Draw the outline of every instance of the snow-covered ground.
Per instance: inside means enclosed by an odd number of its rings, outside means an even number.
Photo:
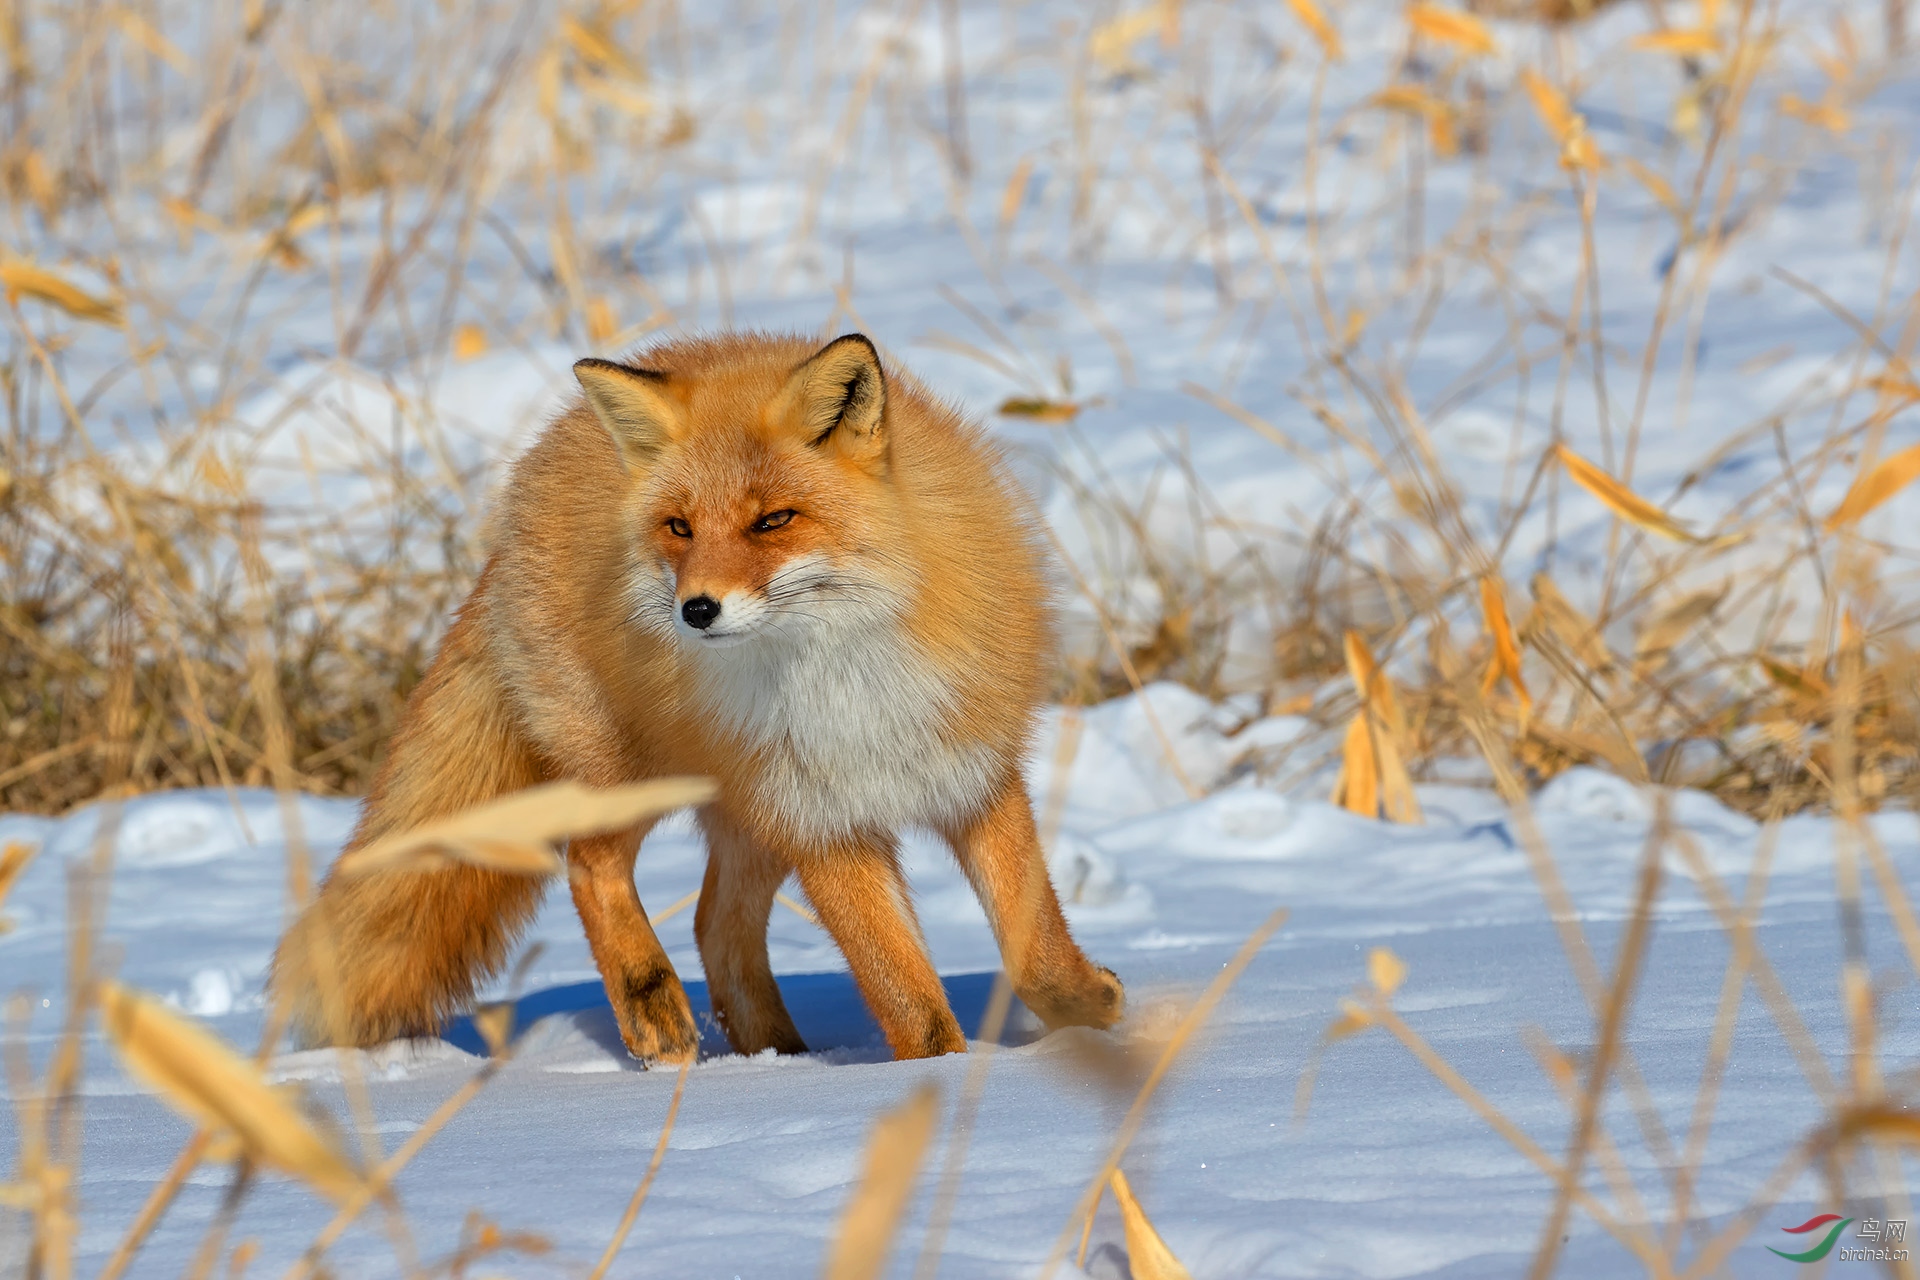
[[[1276,905],[1292,913],[1176,1067],[1122,1165],[1164,1238],[1197,1277],[1516,1275],[1537,1243],[1551,1184],[1382,1031],[1331,1047],[1303,1124],[1294,1124],[1295,1087],[1311,1052],[1378,945],[1392,948],[1411,970],[1395,1002],[1409,1025],[1550,1153],[1564,1150],[1572,1119],[1524,1038],[1534,1027],[1578,1061],[1596,1032],[1520,842],[1523,827],[1486,793],[1427,787],[1425,827],[1392,828],[1315,801],[1230,782],[1198,802],[1184,799],[1134,698],[1088,713],[1055,862],[1077,936],[1127,982],[1132,1010],[1114,1040],[1151,1047]],[[870,1123],[922,1081],[936,1081],[950,1116],[971,1060],[891,1063],[827,937],[795,914],[776,911],[771,938],[787,1001],[815,1053],[796,1059],[730,1057],[715,1036],[691,1077],[660,1175],[614,1275],[771,1277],[813,1274],[857,1175]],[[467,1210],[551,1241],[551,1255],[488,1262],[504,1275],[576,1275],[600,1253],[649,1157],[674,1086],[674,1073],[640,1071],[624,1056],[570,903],[554,892],[528,938],[546,947],[527,973],[520,1053],[402,1175],[399,1194],[421,1256],[448,1254]],[[147,796],[123,810],[106,928],[122,978],[198,1015],[236,1046],[257,1040],[264,966],[281,923],[285,839],[270,793]],[[1033,1275],[1103,1156],[1140,1077],[1071,1032],[1039,1039],[1017,1028],[992,1060],[941,1275]],[[1666,1133],[1684,1142],[1731,949],[1683,859],[1670,852],[1642,989],[1633,1006],[1627,1039]],[[1725,1225],[1823,1113],[1780,1032],[1749,993],[1700,1169],[1691,1242]],[[1833,1072],[1847,1070],[1847,1035],[1835,996],[1840,957],[1829,821],[1802,817],[1783,824],[1760,918],[1759,942]],[[1609,969],[1650,825],[1651,800],[1611,777],[1582,769],[1550,783],[1533,808],[1604,971]],[[80,1270],[99,1264],[189,1132],[187,1124],[127,1082],[97,1037],[88,1038]],[[0,838],[41,841],[43,852],[10,902],[0,966],[38,996],[27,1043],[40,1062],[60,1028],[65,867],[90,855],[106,811],[97,805],[58,821],[0,818]],[[997,965],[983,917],[949,858],[918,840],[909,860],[931,946],[961,1018],[977,1026]],[[480,1064],[467,1050],[436,1042],[364,1057],[379,1144],[389,1152]],[[284,1268],[331,1212],[298,1184],[268,1179],[245,1200],[232,1239],[260,1241],[258,1275]],[[1674,818],[1737,897],[1756,851],[1757,826],[1696,793],[1672,797]],[[179,1275],[221,1198],[227,1171],[196,1174],[134,1273]],[[1234,750],[1185,691],[1156,685],[1150,695],[1190,774],[1213,781]],[[687,825],[652,836],[638,863],[642,898],[656,912],[698,886],[701,855]],[[1804,1177],[1728,1264],[1733,1276],[1787,1273],[1762,1247],[1828,1203]],[[1668,1199],[1637,1122],[1615,1089],[1604,1122],[1655,1214]],[[1642,1275],[1640,1262],[1576,1213],[1564,1275]],[[373,1214],[334,1250],[339,1275],[393,1274],[392,1238]],[[272,1074],[305,1084],[348,1124],[332,1053],[282,1054]],[[303,801],[299,819],[318,853],[336,850],[353,816],[350,802]],[[1883,815],[1872,826],[1915,890],[1920,834],[1913,817]],[[1920,1042],[1903,987],[1886,1004],[1885,1059],[1911,1062]],[[1109,1200],[1095,1229],[1088,1274],[1122,1276],[1123,1237]],[[689,911],[662,925],[663,943],[700,1000]],[[932,1175],[915,1195],[895,1273],[905,1275],[933,1198]],[[1876,970],[1901,963],[1890,923],[1871,910],[1866,931]],[[0,1261],[22,1246],[15,1216],[0,1233]],[[1031,782],[1042,800],[1055,784],[1043,762]]]

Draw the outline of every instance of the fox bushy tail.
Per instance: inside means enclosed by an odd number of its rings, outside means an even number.
[[[274,958],[271,985],[276,1000],[286,1000],[297,1043],[370,1045],[398,1037],[433,1034],[471,999],[476,983],[499,970],[513,941],[539,907],[545,884],[538,879],[457,864],[428,871],[379,871],[351,877],[329,875],[314,903],[288,931]],[[487,605],[482,591],[475,591],[413,695],[374,782],[348,850],[534,784],[544,777],[537,757],[514,723],[502,686],[487,657],[481,615]]]

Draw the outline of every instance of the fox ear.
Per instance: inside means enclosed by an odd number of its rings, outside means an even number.
[[[886,403],[886,386],[877,351],[865,335],[849,334],[832,341],[792,373],[783,397],[790,415],[810,447],[835,449],[859,462],[877,461],[887,447],[883,431]]]
[[[599,359],[589,358],[578,361],[573,368],[585,394],[587,404],[612,437],[624,462],[631,470],[651,463],[678,433],[679,414],[671,398],[665,394],[666,375],[634,368]]]

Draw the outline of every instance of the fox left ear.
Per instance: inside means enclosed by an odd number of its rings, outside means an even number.
[[[887,447],[883,429],[886,403],[886,385],[876,348],[863,334],[848,334],[833,341],[796,369],[790,378],[782,398],[790,421],[795,422],[810,448],[833,448],[856,461],[867,463],[879,460]]]

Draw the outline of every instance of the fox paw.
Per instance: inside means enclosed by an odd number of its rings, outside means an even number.
[[[1074,1025],[1106,1030],[1119,1020],[1124,1011],[1124,989],[1116,975],[1107,968],[1089,965],[1075,980],[1048,984],[1036,990],[1019,992],[1023,1001],[1051,1030]]]
[[[626,975],[615,1010],[623,1040],[630,1055],[645,1064],[693,1061],[699,1049],[699,1033],[682,985],[671,969],[656,966]]]

